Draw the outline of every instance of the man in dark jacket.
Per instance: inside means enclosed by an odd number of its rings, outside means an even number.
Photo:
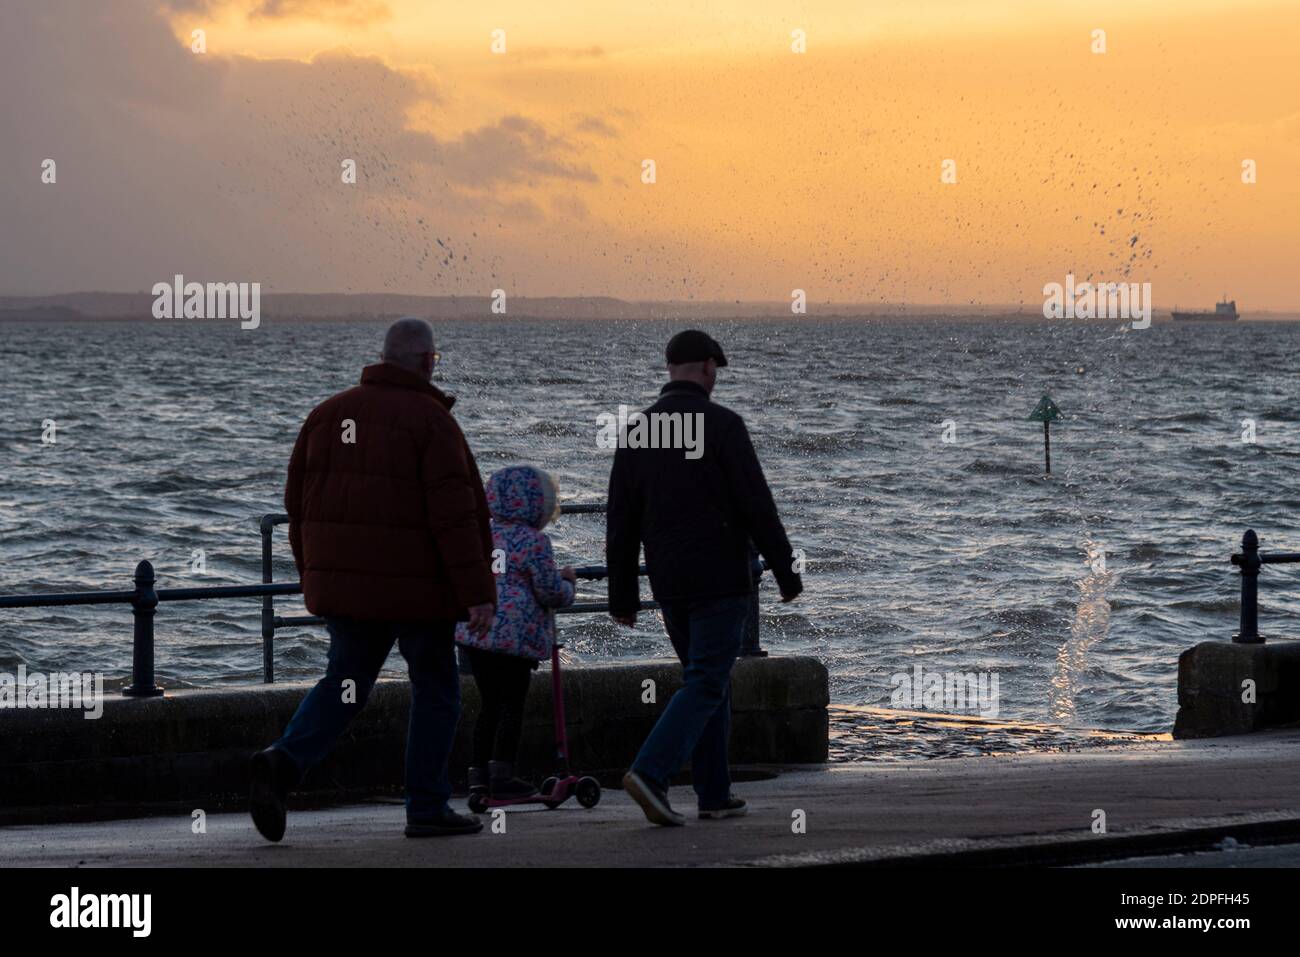
[[[769,563],[785,601],[791,601],[803,590],[790,545],[741,416],[709,400],[719,367],[728,365],[720,345],[706,334],[692,329],[673,336],[665,350],[670,380],[652,407],[628,418],[629,428],[620,436],[609,483],[606,546],[611,616],[624,625],[634,626],[639,603],[637,571],[642,543],[653,597],[661,604],[668,635],[684,668],[684,686],[673,696],[624,779],[624,785],[652,822],[663,825],[684,825],[685,817],[671,808],[666,794],[671,779],[690,759],[700,818],[707,819],[744,815],[746,803],[731,795],[727,751],[730,726],[730,670],[741,649],[752,588],[750,541]],[[666,441],[674,436],[694,438],[691,443]]]
[[[496,589],[490,565],[492,542],[483,485],[472,453],[450,410],[454,399],[430,384],[437,358],[431,329],[425,321],[408,317],[391,325],[385,338],[381,363],[364,368],[360,384],[327,400],[311,411],[297,439],[288,468],[285,499],[291,545],[309,612],[325,617],[330,640],[326,674],[302,702],[281,739],[251,760],[250,812],[259,831],[272,842],[284,836],[286,794],[308,769],[323,759],[364,704],[394,643],[408,663],[411,697],[405,773],[408,837],[481,831],[479,820],[450,810],[447,765],[461,706],[454,648],[455,622],[468,618],[471,629],[484,632],[494,617]]]

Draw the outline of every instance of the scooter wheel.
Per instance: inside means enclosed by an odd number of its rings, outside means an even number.
[[[470,811],[475,814],[483,814],[488,810],[487,797],[479,793],[474,793],[469,796],[467,804]]]
[[[601,796],[601,789],[597,779],[590,777],[583,777],[578,782],[576,788],[576,797],[580,805],[586,808],[593,808],[599,803]]]

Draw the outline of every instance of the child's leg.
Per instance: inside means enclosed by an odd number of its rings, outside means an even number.
[[[498,665],[501,684],[501,712],[493,752],[494,759],[514,764],[517,759],[522,728],[524,708],[534,663],[531,659],[516,656],[502,655]]]
[[[492,757],[494,744],[497,738],[503,707],[500,676],[493,660],[500,656],[476,648],[464,647],[470,660],[473,675],[481,700],[480,712],[474,727],[472,749],[472,767],[486,769]]]

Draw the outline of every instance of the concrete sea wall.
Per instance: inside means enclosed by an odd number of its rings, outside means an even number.
[[[1300,721],[1300,641],[1270,641],[1266,643],[1239,643],[1210,641],[1197,644],[1180,654],[1178,688],[1179,708],[1173,733],[1174,737],[1184,739],[1232,735],[1289,725]]]
[[[129,699],[109,694],[101,718],[87,721],[80,710],[6,709],[0,712],[0,823],[138,814],[144,809],[239,807],[247,795],[247,757],[277,739],[310,686],[310,682],[171,692],[159,699]],[[828,677],[824,664],[810,657],[741,658],[733,671],[732,764],[805,764],[825,762],[828,748]],[[681,680],[681,668],[675,660],[643,661],[568,668],[564,673],[567,717],[574,768],[608,779],[624,771]],[[304,802],[401,788],[410,692],[406,680],[381,680],[330,758],[310,773],[303,784]],[[526,709],[520,764],[522,772],[540,776],[554,770],[552,695],[549,669],[535,672]],[[462,677],[462,717],[451,762],[453,783],[462,787],[469,758],[469,732],[480,705],[473,679]],[[646,702],[645,681],[654,681],[655,702]]]

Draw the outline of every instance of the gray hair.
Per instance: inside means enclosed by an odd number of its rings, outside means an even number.
[[[434,350],[433,330],[427,321],[417,317],[407,316],[397,320],[388,329],[385,336],[381,357],[384,361],[407,369],[418,370],[423,356]]]

